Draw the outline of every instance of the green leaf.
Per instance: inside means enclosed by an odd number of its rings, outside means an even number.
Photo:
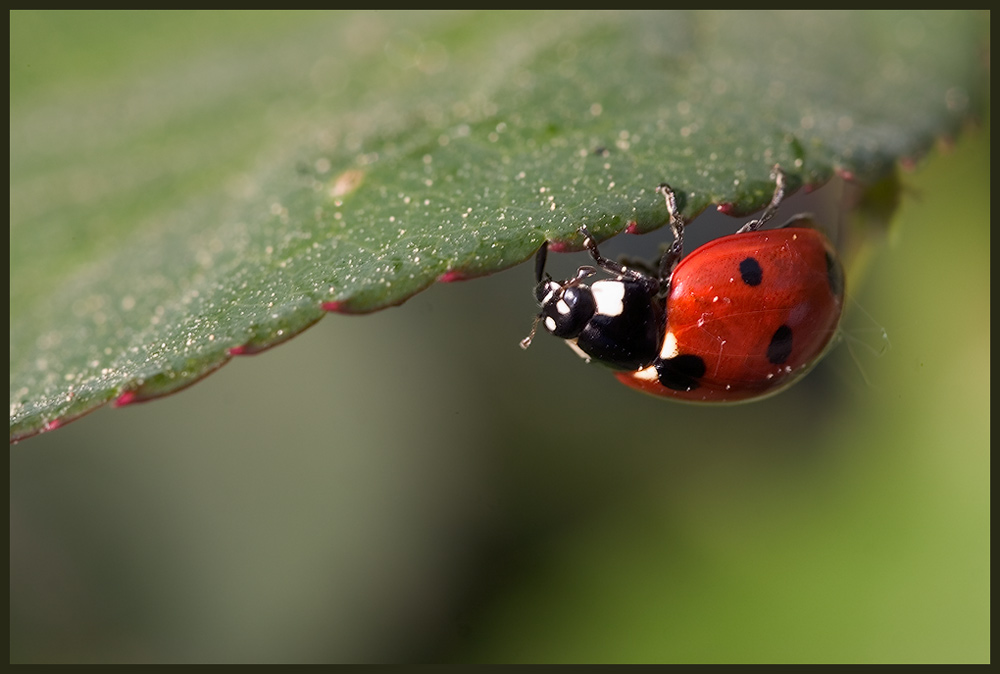
[[[749,213],[768,201],[770,168],[780,162],[794,186],[824,184],[836,171],[868,184],[889,175],[898,161],[919,158],[938,138],[951,135],[989,100],[984,67],[989,22],[972,13],[656,13],[11,14],[11,441],[60,425],[112,400],[122,404],[161,396],[189,385],[240,354],[257,352],[294,336],[332,310],[360,314],[399,304],[436,281],[482,276],[523,262],[547,239],[579,247],[576,229],[584,223],[601,239],[623,230],[650,232],[667,220],[654,186],[669,179],[690,218],[714,203],[734,214]]]

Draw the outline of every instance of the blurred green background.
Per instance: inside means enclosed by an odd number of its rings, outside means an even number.
[[[855,288],[844,341],[805,382],[763,403],[725,408],[691,407],[642,396],[619,386],[602,368],[585,366],[558,341],[540,337],[526,353],[516,347],[534,316],[529,265],[473,282],[435,286],[399,308],[364,317],[330,316],[286,345],[252,358],[242,358],[188,390],[154,403],[103,411],[10,448],[10,661],[710,661],[987,662],[990,656],[989,413],[990,392],[989,127],[969,131],[904,176],[904,200],[885,245],[875,253],[864,286]],[[144,35],[141,43],[91,51],[70,69],[38,61],[28,76],[15,67],[17,14],[12,17],[11,95],[41,95],[65,76],[84,83],[122,65],[121,50],[137,49],[152,61],[172,54],[168,13],[162,33],[116,28],[114,35]],[[91,40],[108,26],[94,19],[71,21],[53,39]],[[884,327],[892,347],[879,356],[872,349]],[[212,39],[210,14],[192,41]],[[584,259],[556,257],[563,271]]]

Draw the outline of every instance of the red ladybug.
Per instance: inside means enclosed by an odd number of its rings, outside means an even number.
[[[666,183],[657,189],[665,197],[675,241],[661,257],[657,274],[640,271],[604,258],[586,228],[579,230],[596,265],[614,278],[583,283],[598,271],[590,266],[580,267],[574,278],[559,282],[544,273],[547,243],[536,256],[536,299],[542,309],[522,347],[527,348],[540,321],[551,334],[564,339],[581,357],[613,367],[620,382],[644,392],[691,402],[736,402],[763,398],[784,389],[807,373],[822,357],[838,327],[844,300],[844,272],[836,252],[809,216],[799,215],[778,230],[759,230],[773,216],[784,196],[785,180],[779,166],[774,169],[776,188],[770,204],[758,219],[750,221],[735,234],[709,242],[682,259],[684,226],[672,189]]]

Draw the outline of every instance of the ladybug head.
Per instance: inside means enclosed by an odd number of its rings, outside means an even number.
[[[547,276],[536,285],[535,295],[540,307],[540,312],[536,317],[529,334],[521,343],[522,348],[526,348],[530,345],[539,323],[543,323],[547,331],[559,338],[572,339],[578,336],[594,315],[597,308],[593,292],[583,281],[597,272],[593,267],[580,267],[575,277],[559,282],[555,281]]]
[[[578,336],[596,312],[596,303],[591,289],[582,282],[598,272],[594,267],[584,266],[579,268],[575,277],[559,282],[552,279],[544,270],[547,248],[544,243],[536,258],[536,278],[535,297],[541,309],[534,322],[528,336],[520,342],[523,349],[530,345],[538,326],[539,322],[543,322],[547,331],[556,336],[565,339],[572,339]]]
[[[550,279],[539,283],[536,289],[536,297],[541,308],[539,318],[550,333],[557,337],[568,339],[577,337],[593,316],[596,310],[596,303],[592,290],[581,282],[597,272],[593,267],[581,267],[574,278],[561,282],[557,282]]]

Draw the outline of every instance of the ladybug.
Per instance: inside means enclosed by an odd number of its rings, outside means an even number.
[[[585,226],[578,229],[596,266],[612,277],[584,283],[599,272],[595,267],[581,266],[573,278],[557,282],[544,272],[548,245],[544,243],[536,257],[536,299],[541,308],[529,335],[520,345],[527,349],[540,321],[551,334],[564,339],[582,358],[609,366],[621,382],[643,392],[689,402],[730,403],[759,399],[783,390],[804,375],[821,359],[837,330],[844,301],[844,271],[836,251],[809,215],[796,215],[780,229],[760,229],[774,215],[785,194],[786,178],[777,165],[771,175],[777,185],[771,201],[760,217],[747,223],[734,234],[713,240],[683,258],[683,234],[686,223],[679,214],[673,190],[664,183],[656,189],[665,199],[674,240],[660,258],[657,271],[627,266],[603,257]]]

